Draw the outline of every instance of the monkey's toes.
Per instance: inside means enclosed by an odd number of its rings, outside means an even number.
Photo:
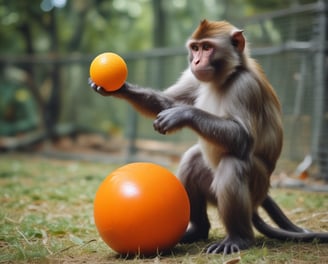
[[[217,242],[212,244],[207,248],[206,253],[213,254],[223,253],[224,254],[230,254],[237,253],[241,250],[247,249],[253,245],[254,241],[252,238],[238,237],[232,238],[228,236],[223,241]]]
[[[209,254],[218,254],[223,253],[224,255],[237,253],[240,252],[239,246],[238,245],[233,243],[228,243],[220,242],[218,243],[214,243],[209,246],[206,250],[206,253]]]

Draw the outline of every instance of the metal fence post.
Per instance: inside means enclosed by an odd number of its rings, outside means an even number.
[[[312,149],[312,153],[316,161],[318,161],[320,169],[320,175],[328,180],[328,141],[326,138],[328,135],[328,126],[324,124],[327,122],[325,115],[325,111],[328,109],[327,104],[327,88],[325,83],[325,79],[327,74],[327,67],[326,63],[327,55],[327,4],[323,1],[319,1],[317,8],[317,22],[314,26],[314,33],[316,37],[315,54],[314,62],[315,68],[314,75],[314,98],[313,121]]]

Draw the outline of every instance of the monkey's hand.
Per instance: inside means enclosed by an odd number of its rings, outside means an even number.
[[[112,96],[120,93],[124,88],[126,84],[125,83],[122,87],[115,91],[110,92],[105,90],[103,87],[99,86],[94,82],[93,81],[90,77],[88,80],[88,82],[89,86],[96,92],[104,96]]]
[[[193,109],[195,109],[191,106],[185,105],[181,105],[166,109],[160,112],[157,116],[157,117],[153,123],[153,126],[155,130],[162,134],[164,134],[172,132],[175,130],[179,129],[190,124],[194,115],[193,114]]]

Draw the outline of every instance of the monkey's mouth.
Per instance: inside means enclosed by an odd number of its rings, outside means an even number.
[[[208,82],[212,80],[213,79],[214,69],[210,67],[205,68],[194,70],[193,73],[198,80],[204,82]]]

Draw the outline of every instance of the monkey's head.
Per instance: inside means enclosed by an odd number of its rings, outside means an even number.
[[[186,45],[188,49],[190,66],[191,70],[197,79],[204,82],[210,82],[217,78],[224,77],[234,71],[235,68],[243,63],[243,55],[245,48],[246,42],[241,29],[238,29],[229,23],[224,21],[213,21],[203,20],[191,36]]]

